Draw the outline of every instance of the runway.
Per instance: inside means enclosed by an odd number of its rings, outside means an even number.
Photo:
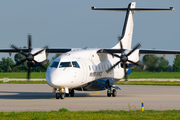
[[[63,100],[59,99],[59,100],[55,99],[55,93],[52,93],[52,88],[46,84],[0,84],[0,112],[21,111],[45,111],[58,110],[61,108],[66,108],[71,111],[90,110],[90,111],[95,110],[136,110],[141,109],[141,102],[144,102],[144,110],[171,110],[175,109],[180,110],[180,86],[162,86],[140,85],[118,85],[122,89],[118,91],[117,97],[106,97],[106,91],[90,92],[84,91],[75,91],[75,97],[67,97]]]

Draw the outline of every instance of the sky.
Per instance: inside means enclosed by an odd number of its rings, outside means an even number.
[[[91,6],[100,7],[113,7],[126,8],[130,2],[136,2],[136,7],[143,8],[165,8],[174,7],[176,11],[154,12],[135,12],[134,17],[134,27],[132,45],[133,46],[140,42],[144,45],[139,49],[157,49],[176,50],[180,50],[180,40],[179,33],[180,23],[179,25],[180,17],[180,0],[138,0],[134,1],[128,0],[0,0],[0,49],[9,48],[9,44],[14,44],[19,47],[27,46],[27,34],[30,33],[32,34],[32,47],[38,48],[43,47],[47,45],[54,48],[82,48],[86,47],[91,48],[110,48],[117,44],[117,35],[122,33],[123,26],[125,17],[125,12],[105,11],[95,11],[91,10]],[[173,64],[174,56],[172,55],[167,55],[165,58],[169,60],[170,64]],[[0,53],[0,57],[9,57],[9,54],[5,53]]]

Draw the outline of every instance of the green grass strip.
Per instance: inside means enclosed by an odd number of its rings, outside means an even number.
[[[116,83],[114,84],[121,85],[163,85],[176,86],[180,86],[180,81],[126,81],[128,82],[124,81],[119,81]]]
[[[58,111],[42,112],[35,112],[37,111],[31,112],[0,112],[0,119],[3,120],[12,120],[10,119],[17,120],[58,120],[108,120],[112,119],[119,120],[133,120],[146,119],[155,120],[153,119],[160,120],[165,120],[172,119],[179,120],[180,118],[180,110],[172,110],[162,111],[146,110],[143,112],[139,110],[131,111],[126,111],[122,110],[118,111],[111,110],[95,111],[70,111],[64,108],[63,108]]]
[[[143,78],[141,79],[145,78],[144,79],[154,78],[159,79],[157,78],[170,79],[180,79],[180,73],[178,72],[133,72],[127,77],[130,79],[138,79]],[[25,72],[13,72],[9,73],[0,73],[0,77],[1,79],[4,78],[18,78],[23,79],[27,78],[27,73]],[[46,73],[44,72],[31,72],[31,78],[34,79],[36,78],[39,79],[37,78],[41,79],[45,79],[46,77]]]
[[[18,84],[46,84],[47,83],[46,80],[42,80],[44,81],[10,81],[6,82],[0,81],[0,83],[7,84],[7,83]]]
[[[176,86],[180,86],[180,81],[126,81],[128,82],[124,81],[120,81],[114,84],[119,85],[163,85]],[[0,81],[0,83],[5,84],[9,83],[16,84],[46,84],[48,83],[44,80],[42,81],[12,81],[6,82]]]
[[[180,81],[130,81],[126,82],[124,81],[120,81],[114,84],[119,85],[163,85],[176,86],[180,86]],[[9,83],[16,84],[46,84],[48,83],[44,80],[42,81],[12,81],[6,82],[0,81],[0,83],[5,84]]]
[[[0,77],[1,79],[4,78],[13,78],[26,79],[27,77],[27,73],[25,72],[11,72],[7,73],[0,73]],[[44,72],[39,73],[41,72],[31,72],[31,78],[34,79],[36,78],[39,79],[37,78],[42,79],[44,78],[45,80],[46,76],[46,73]]]
[[[180,72],[133,72],[127,77],[130,79],[138,79],[142,78],[146,79],[153,78],[157,78],[172,79],[180,79]]]

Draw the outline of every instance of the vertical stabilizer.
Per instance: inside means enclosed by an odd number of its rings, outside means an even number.
[[[136,5],[136,4],[134,1],[132,4],[131,2],[128,6],[125,19],[122,33],[120,37],[120,39],[122,42],[124,49],[131,49],[132,37],[133,33],[134,19],[134,11],[130,9],[134,9]],[[120,47],[120,43],[119,43],[112,48],[114,49],[119,49]]]
[[[136,2],[133,2],[128,5],[128,8],[98,8],[92,7],[92,10],[101,10],[116,11],[125,11],[126,13],[124,24],[121,36],[119,37],[119,41],[120,39],[123,45],[123,49],[131,49],[132,37],[133,33],[134,17],[134,11],[139,11],[137,12],[144,11],[174,11],[174,8],[173,7],[167,8],[136,8]],[[118,44],[113,47],[113,49],[121,49],[120,46],[120,41]]]

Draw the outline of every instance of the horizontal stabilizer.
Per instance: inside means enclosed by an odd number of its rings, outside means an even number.
[[[176,10],[172,7],[168,8],[163,8],[165,9],[159,8],[130,8],[130,10],[136,11],[140,11],[138,12],[143,11],[172,11]],[[126,11],[129,9],[127,8],[100,8],[92,7],[92,10],[101,10],[114,11]]]

